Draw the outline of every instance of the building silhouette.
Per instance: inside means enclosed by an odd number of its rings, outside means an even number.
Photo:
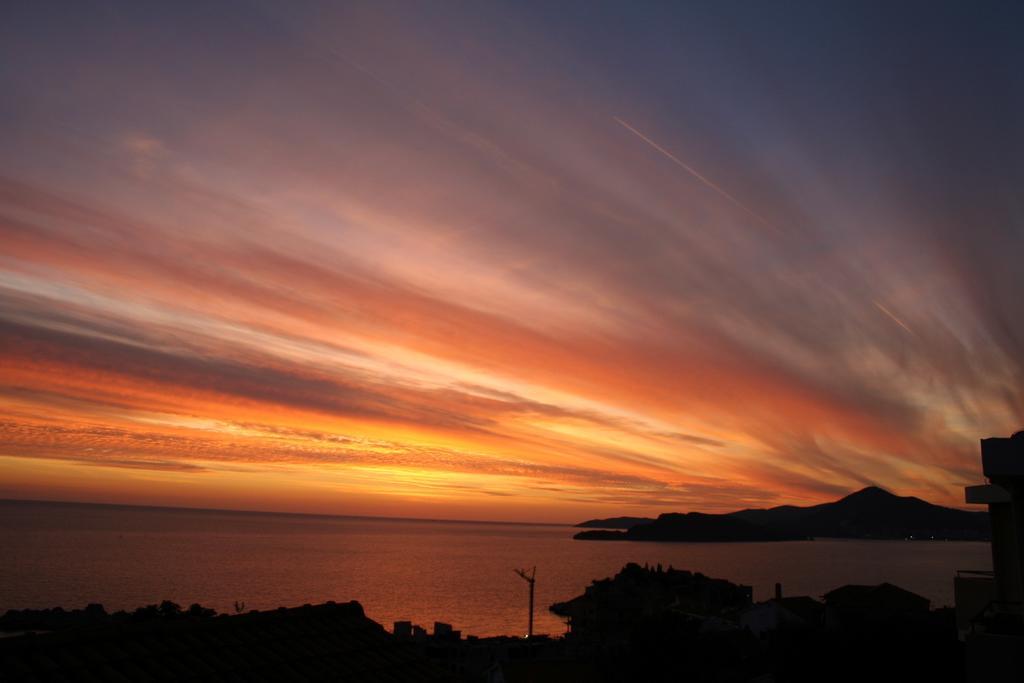
[[[992,571],[960,570],[954,580],[958,629],[965,643],[967,679],[970,683],[986,681],[1024,681],[1024,547],[1024,430],[1008,438],[981,439],[982,471],[990,483],[966,487],[965,502],[988,505],[992,527]]]

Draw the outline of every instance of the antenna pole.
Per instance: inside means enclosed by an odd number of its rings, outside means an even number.
[[[533,634],[534,597],[536,566],[535,565],[529,573],[524,569],[516,569],[515,572],[529,584],[529,607],[528,630],[527,638],[532,638]]]

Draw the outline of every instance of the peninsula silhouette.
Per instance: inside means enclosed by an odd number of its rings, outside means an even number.
[[[588,520],[576,526],[592,529],[577,533],[574,538],[580,540],[609,540],[687,542],[773,541],[805,539],[819,537],[870,539],[957,540],[987,540],[991,536],[988,512],[972,512],[935,505],[916,497],[898,496],[872,485],[836,501],[807,507],[787,505],[766,509],[747,509],[725,514],[691,513],[665,513],[655,519],[619,517],[602,520]]]

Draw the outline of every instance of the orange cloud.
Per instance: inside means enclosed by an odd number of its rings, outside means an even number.
[[[903,162],[863,143],[844,150],[841,137],[794,121],[855,120],[859,99],[845,102],[842,117],[786,116],[756,97],[723,104],[723,80],[676,69],[671,86],[689,93],[685,111],[663,112],[673,97],[628,98],[642,69],[626,68],[616,89],[585,77],[569,43],[537,40],[514,21],[383,13],[371,6],[275,17],[289,30],[254,47],[230,29],[211,53],[176,47],[174,73],[143,39],[124,55],[123,36],[98,23],[62,39],[80,60],[72,70],[27,33],[6,45],[32,67],[0,78],[21,108],[0,130],[0,453],[11,476],[1,494],[330,511],[570,520],[583,515],[817,502],[869,483],[958,505],[960,485],[977,477],[977,437],[1014,431],[1024,417],[1024,338],[1014,296],[1024,285],[1009,255],[1021,251],[1016,204],[979,180],[944,205],[919,189],[949,186],[926,177],[897,192]]]

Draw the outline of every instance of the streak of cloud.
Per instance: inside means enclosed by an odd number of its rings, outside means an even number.
[[[898,317],[894,314],[886,307],[878,301],[874,301],[873,304],[883,313],[894,322],[910,334],[914,334],[912,330]]]
[[[935,8],[926,27],[910,9],[886,7],[884,36],[870,3],[816,11],[798,35],[785,7],[749,7],[741,17],[713,6],[665,5],[638,14],[610,6],[478,5],[473,12],[360,2],[262,7],[217,0],[205,12],[116,2],[116,23],[81,2],[46,12],[30,6],[0,9],[0,64],[0,85],[11,107],[0,107],[0,398],[4,494],[209,504],[222,499],[251,508],[570,520],[626,507],[637,513],[817,502],[870,483],[952,504],[977,471],[977,438],[1014,431],[1024,422],[1024,325],[1018,312],[1024,276],[1013,256],[1023,251],[1019,122],[1024,103],[1010,84],[1024,47],[1004,30],[1015,21],[958,7]],[[951,27],[969,37],[975,50],[949,51]]]
[[[619,117],[612,117],[614,121],[633,134],[705,185],[763,225],[777,231],[779,229],[765,218],[725,190],[656,142]]]

